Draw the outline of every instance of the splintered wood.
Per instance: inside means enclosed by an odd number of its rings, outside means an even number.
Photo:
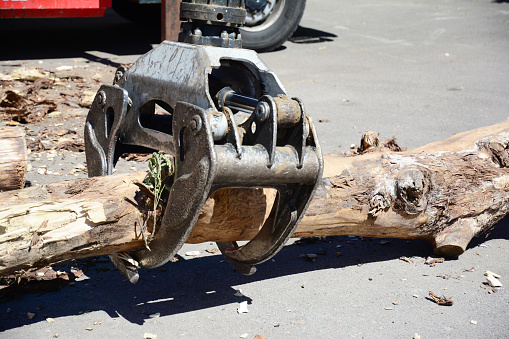
[[[15,270],[47,265],[67,260],[116,252],[143,246],[143,241],[138,222],[147,216],[148,209],[143,195],[138,193],[138,188],[132,181],[142,181],[145,173],[139,172],[126,175],[87,179],[59,183],[10,192],[2,195],[0,207],[0,274],[4,275],[5,270],[12,272],[11,267]],[[148,220],[149,231],[153,224]]]
[[[293,237],[348,235],[374,237],[388,237],[426,240],[434,245],[436,254],[442,256],[457,256],[464,252],[472,237],[488,231],[508,213],[509,183],[509,121],[456,135],[448,139],[424,146],[412,151],[394,153],[383,149],[358,156],[346,157],[325,157],[324,179]],[[189,242],[241,240],[251,239],[260,227],[259,220],[239,225],[234,220],[242,214],[242,219],[250,216],[255,219],[266,213],[273,201],[267,189],[266,209],[250,208],[241,212],[240,208],[245,195],[239,190],[232,190],[219,198],[202,210],[202,218],[190,237]],[[223,224],[226,219],[229,223]]]
[[[472,237],[488,231],[509,212],[509,121],[498,124],[462,133],[440,142],[432,143],[414,150],[394,153],[382,147],[361,155],[348,157],[325,157],[324,178],[293,237],[348,235],[384,238],[388,237],[426,240],[433,244],[436,254],[443,256],[457,256],[464,252]],[[147,197],[133,182],[142,182],[146,172],[134,173],[53,184],[0,194],[0,276],[22,269],[46,265],[66,260],[130,250],[144,246],[138,225],[148,218]],[[224,189],[212,195],[204,207],[188,242],[249,240],[258,232],[269,213],[275,198],[274,190],[267,189]],[[149,219],[147,233],[153,229]]]

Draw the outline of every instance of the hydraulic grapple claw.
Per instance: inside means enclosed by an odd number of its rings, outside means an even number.
[[[238,27],[245,13],[243,0],[219,7],[216,3],[204,4],[185,1],[180,15],[191,20],[182,26],[181,40],[187,43],[165,41],[148,53],[139,58],[129,69],[122,67],[116,72],[113,86],[102,85],[95,98],[86,120],[85,141],[89,176],[110,175],[118,159],[124,153],[149,153],[160,151],[172,155],[175,167],[170,193],[161,219],[161,226],[149,244],[151,248],[131,252],[128,257],[115,258],[115,264],[136,263],[123,270],[137,277],[134,267],[138,266],[153,268],[164,264],[172,258],[189,237],[205,201],[215,192],[224,188],[265,187],[276,189],[278,194],[270,214],[258,234],[242,247],[231,241],[217,244],[229,263],[241,273],[249,275],[257,271],[253,266],[269,259],[279,251],[296,228],[306,209],[322,174],[323,163],[319,144],[314,127],[299,99],[289,98],[280,82],[253,51],[230,47],[240,47],[241,42]]]
[[[173,155],[175,166],[172,186],[159,230],[150,244],[151,250],[143,249],[130,254],[143,267],[157,267],[169,261],[186,241],[207,198],[217,190],[234,187],[269,187],[278,190],[277,201],[259,233],[248,243],[240,247],[233,243],[217,243],[228,261],[242,274],[252,274],[255,270],[253,266],[270,258],[277,253],[295,230],[312,196],[322,172],[322,158],[314,127],[298,99],[290,99],[273,73],[269,71],[254,52],[240,49],[225,49],[207,46],[194,46],[171,42],[165,42],[141,58],[119,77],[116,86],[101,86],[86,121],[85,134],[88,167],[91,176],[111,174],[120,154],[160,151]],[[226,98],[218,99],[226,91]]]

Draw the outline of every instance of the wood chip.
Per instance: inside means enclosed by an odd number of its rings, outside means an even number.
[[[81,100],[79,103],[79,104],[81,107],[90,108],[92,104],[95,97],[96,93],[95,91],[84,91],[81,95]]]
[[[46,75],[40,72],[39,70],[31,68],[29,69],[24,68],[20,68],[13,71],[12,71],[10,76],[15,80],[34,81],[41,78],[45,77]]]
[[[247,301],[242,301],[244,302],[239,303],[237,311],[238,314],[246,313],[250,312],[249,311],[247,307],[248,304]]]
[[[453,301],[450,297],[448,298],[444,296],[440,297],[439,297],[431,291],[429,291],[429,295],[435,303],[436,303],[443,306],[451,306],[453,305]]]
[[[425,264],[427,264],[433,267],[439,263],[443,263],[445,260],[445,258],[438,258],[428,257],[425,262]]]
[[[73,70],[73,66],[61,65],[63,66],[56,67],[55,70],[58,71],[64,71]]]
[[[502,287],[503,285],[498,279],[493,276],[490,275],[486,277],[486,279],[487,283],[492,287]]]
[[[498,279],[502,278],[501,277],[500,275],[491,271],[487,270],[484,274],[486,276],[492,276]]]
[[[478,268],[479,270],[479,266],[476,266],[472,267],[463,271],[467,272],[473,272],[477,270]]]
[[[403,256],[399,258],[399,259],[408,263],[412,264],[413,262],[410,258]]]

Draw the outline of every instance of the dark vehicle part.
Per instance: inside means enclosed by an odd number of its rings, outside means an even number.
[[[241,39],[239,33],[239,26],[243,24],[246,16],[246,11],[244,5],[244,0],[231,0],[227,1],[219,0],[208,0],[205,4],[195,0],[183,0],[180,9],[180,18],[188,21],[182,23],[178,41],[199,45],[204,45],[220,47],[229,47],[242,48]]]
[[[243,43],[243,47],[255,50],[259,52],[271,51],[281,46],[286,40],[292,36],[299,24],[305,9],[305,0],[246,0],[246,9],[247,13],[245,25],[241,29]]]
[[[259,52],[270,51],[280,47],[294,33],[298,26],[302,17],[305,7],[305,0],[245,0],[246,12],[244,27],[239,30],[242,36],[242,47],[255,50]],[[161,15],[160,0],[112,0],[112,8],[123,17],[133,22],[144,25],[159,27]]]
[[[150,1],[138,0],[134,1],[128,0],[111,0],[113,10],[126,19],[138,25],[158,29],[161,27],[161,0]]]
[[[209,5],[187,1],[182,15],[190,19],[183,26],[179,39],[193,43],[165,41],[148,53],[141,57],[128,69],[122,66],[116,72],[113,85],[103,85],[97,93],[88,115],[85,128],[86,157],[90,176],[111,174],[121,154],[161,151],[173,156],[175,171],[159,229],[149,243],[150,247],[121,255],[113,255],[112,260],[131,282],[138,281],[137,266],[152,268],[165,264],[174,256],[190,235],[206,200],[216,191],[229,187],[272,188],[277,190],[278,196],[267,219],[258,234],[245,245],[239,246],[234,242],[217,243],[219,248],[230,264],[243,274],[255,273],[254,266],[269,259],[279,251],[294,231],[303,215],[322,175],[323,163],[319,144],[314,127],[300,100],[289,98],[278,80],[253,51],[233,47],[239,42],[238,26],[244,18],[243,1],[235,1],[209,0]]]

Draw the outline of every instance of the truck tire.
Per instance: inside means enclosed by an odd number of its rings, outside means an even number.
[[[248,12],[246,19],[246,24],[240,29],[242,37],[242,44],[243,48],[253,49],[259,52],[264,52],[273,50],[281,46],[294,33],[298,26],[302,17],[305,7],[305,0],[267,0],[263,9],[254,8],[249,6],[249,0],[246,0],[246,9]],[[258,4],[261,1],[253,1]]]
[[[279,47],[294,33],[298,26],[302,17],[305,7],[305,0],[246,0],[246,9],[248,13],[246,17],[246,24],[240,29],[242,37],[242,47],[255,50],[259,52],[264,52],[273,50]],[[160,27],[160,4],[141,4],[125,0],[112,0],[112,8],[121,16],[133,22],[149,28],[156,27]],[[259,4],[258,9],[248,4],[253,3]]]

